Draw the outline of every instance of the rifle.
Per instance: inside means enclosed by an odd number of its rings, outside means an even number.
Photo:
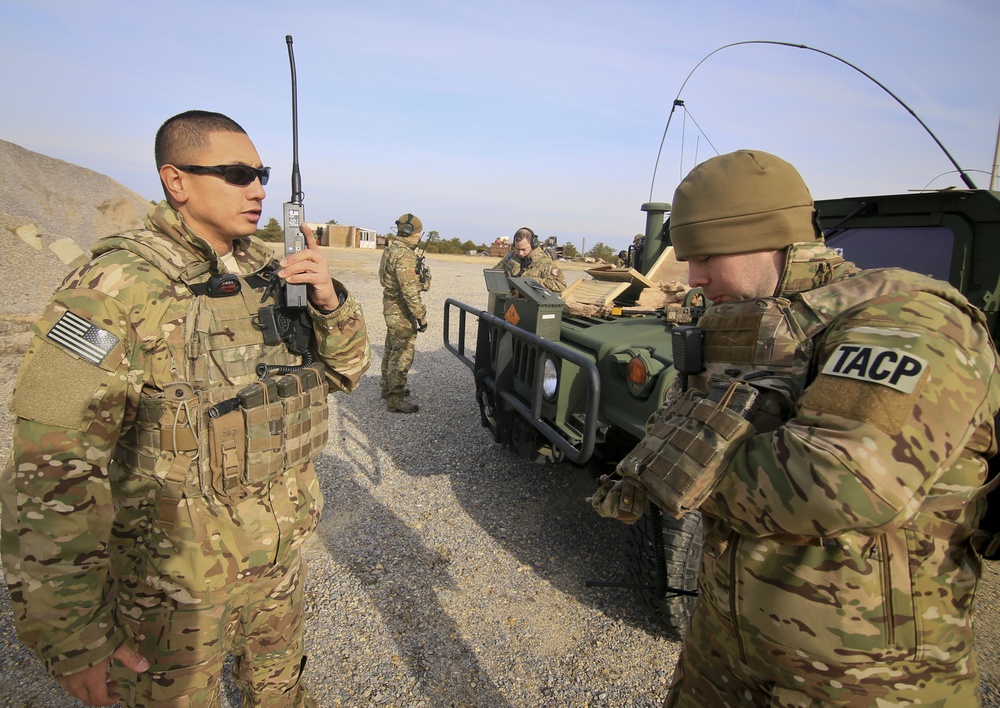
[[[416,272],[420,281],[422,290],[426,291],[430,289],[431,275],[429,267],[425,261],[426,250],[429,243],[437,237],[437,234],[428,235],[427,241],[423,243],[423,249],[417,257],[416,266]],[[420,244],[418,243],[418,249]]]

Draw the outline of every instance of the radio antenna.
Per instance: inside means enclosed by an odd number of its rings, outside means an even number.
[[[284,255],[288,256],[306,248],[306,241],[301,229],[305,219],[303,205],[304,195],[302,191],[298,159],[297,102],[297,88],[292,35],[286,35],[286,40],[291,70],[293,155],[292,160],[291,187],[292,192],[290,201],[283,204],[284,230]],[[286,307],[307,307],[307,286],[302,283],[295,284],[285,282]]]
[[[670,121],[677,106],[684,104],[680,99],[681,93],[694,72],[707,60],[715,54],[725,49],[736,46],[758,44],[773,45],[808,50],[831,58],[855,70],[875,84],[891,97],[911,115],[931,137],[956,169],[962,180],[969,189],[976,189],[975,185],[967,173],[960,166],[937,137],[912,109],[884,85],[869,74],[853,64],[831,53],[802,44],[769,40],[751,40],[735,42],[721,46],[708,54],[692,69],[682,84],[673,103],[664,131],[657,157],[651,182],[650,197],[651,202],[655,181],[656,173]]]
[[[292,166],[291,181],[292,193],[290,201],[302,204],[304,196],[301,189],[301,178],[299,169],[298,154],[297,104],[297,86],[296,71],[293,50],[293,39],[291,35],[286,35],[286,40],[288,51],[291,75],[292,125]]]

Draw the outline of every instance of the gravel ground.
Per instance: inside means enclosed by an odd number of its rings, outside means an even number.
[[[676,638],[654,626],[623,589],[587,589],[585,580],[619,580],[626,526],[596,517],[584,500],[594,489],[593,472],[569,465],[530,466],[497,446],[480,426],[471,373],[443,348],[441,313],[447,296],[485,307],[486,295],[481,272],[492,260],[429,256],[435,278],[428,298],[430,328],[419,340],[409,386],[422,409],[415,415],[389,414],[379,398],[378,377],[385,332],[377,273],[378,252],[333,250],[330,254],[336,274],[363,303],[373,346],[373,365],[354,394],[332,396],[330,445],[316,461],[326,500],[323,522],[305,549],[310,566],[308,586],[308,680],[321,706],[653,706],[661,703],[681,646]],[[0,591],[0,706],[78,706],[64,697],[14,636],[5,589]],[[987,566],[979,600],[980,642],[977,649],[984,678],[984,705],[1000,707],[998,563]],[[7,401],[27,336],[27,317],[0,314],[0,400]],[[4,408],[0,422],[0,456],[9,456],[11,419]],[[584,274],[574,269],[567,274],[570,282]]]

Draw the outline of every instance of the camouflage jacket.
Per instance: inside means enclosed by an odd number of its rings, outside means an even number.
[[[788,656],[839,667],[898,661],[959,661],[973,649],[971,609],[981,566],[966,542],[982,507],[967,501],[986,477],[986,459],[996,451],[993,417],[1000,407],[997,355],[980,312],[949,284],[897,269],[861,271],[820,244],[793,245],[776,297],[711,306],[698,325],[705,330],[705,375],[692,381],[703,391],[710,377],[743,377],[780,394],[788,407],[774,424],[740,444],[714,491],[702,506],[706,528],[698,604],[710,603],[738,632],[742,661],[762,669],[796,671]]]
[[[294,364],[299,360],[280,344],[268,345],[248,313],[259,307],[262,289],[252,291],[244,276],[259,272],[272,258],[269,248],[251,238],[236,240],[233,254],[241,270],[242,293],[225,299],[193,294],[192,287],[225,270],[212,247],[186,227],[180,215],[163,202],[150,212],[144,229],[97,242],[92,261],[69,275],[43,312],[19,374],[10,406],[16,417],[12,460],[5,470],[2,487],[2,552],[19,638],[35,651],[51,676],[72,673],[102,661],[126,638],[130,615],[142,609],[116,605],[113,589],[119,584],[150,586],[180,604],[197,604],[288,560],[318,521],[322,500],[311,461],[301,462],[265,482],[247,484],[245,498],[223,499],[202,476],[215,454],[206,403],[226,398],[256,379],[255,363]],[[309,308],[314,334],[314,350],[331,388],[351,391],[370,362],[367,335],[361,307],[338,282],[343,304],[329,315]],[[243,317],[219,322],[219,312],[239,312],[241,308],[212,311],[206,302],[229,309],[240,298]],[[272,425],[281,425],[282,407],[266,411]],[[324,394],[314,402],[326,409]]]
[[[516,252],[512,250],[499,261],[496,267],[505,269],[509,277],[535,278],[543,287],[554,293],[561,293],[567,286],[564,275],[560,269],[555,266],[550,256],[540,246],[531,250],[524,264],[517,256]]]
[[[408,237],[394,236],[382,254],[379,271],[380,283],[384,289],[383,298],[383,311],[388,325],[392,328],[411,328],[415,331],[417,323],[426,320],[426,308],[421,299],[420,294],[423,290],[417,271],[417,259],[415,248],[421,236],[419,232]]]

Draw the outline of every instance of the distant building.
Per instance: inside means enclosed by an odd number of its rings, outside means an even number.
[[[375,231],[359,227],[336,224],[319,224],[306,222],[312,229],[317,238],[319,245],[346,248],[363,248],[376,249],[377,234]]]

